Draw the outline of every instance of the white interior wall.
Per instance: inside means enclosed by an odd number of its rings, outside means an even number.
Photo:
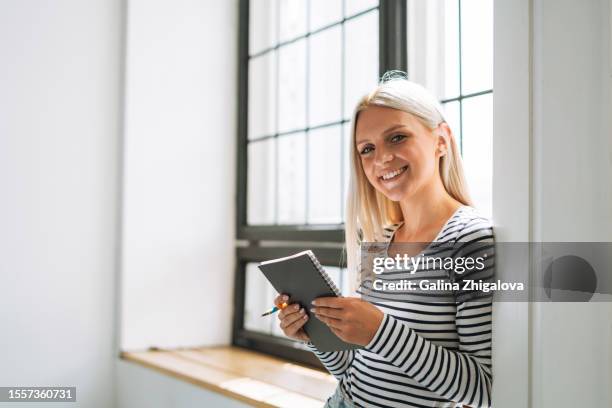
[[[77,402],[72,407],[114,407],[114,346],[115,268],[119,141],[122,10],[119,0],[58,0],[51,2],[28,0],[6,0],[1,2],[0,21],[0,208],[0,384],[4,386],[77,386]]]
[[[530,31],[531,19],[530,0],[494,0],[494,106],[493,157],[493,218],[497,242],[528,242],[531,238],[531,172],[530,161],[531,139],[531,79]],[[493,310],[493,370],[494,374],[493,393],[496,408],[529,407],[530,371],[529,304],[516,302],[501,302],[495,304]],[[516,280],[528,281],[529,269],[529,260],[506,257],[499,249],[496,254],[497,272],[501,278],[509,276]],[[520,260],[522,265],[516,266]]]
[[[155,371],[149,368],[126,362],[119,362],[117,368],[117,389],[118,401],[117,408],[137,408],[141,407],[154,408],[245,408],[249,405],[203,388]]]
[[[569,0],[535,0],[533,19],[534,34],[533,55],[534,68],[533,87],[534,140],[533,147],[533,228],[535,240],[567,242],[612,242],[612,149],[611,104],[609,0],[595,0],[580,2]],[[532,407],[612,406],[610,386],[612,382],[612,302],[583,304],[567,303],[533,303]]]
[[[494,219],[499,241],[612,241],[612,175],[611,79],[609,0],[583,2],[548,0],[495,0],[495,110],[494,153]],[[584,304],[500,303],[494,309],[494,394],[497,407],[525,406],[538,407],[611,406],[612,402],[609,386],[612,380],[612,306],[609,302]]]
[[[227,344],[230,338],[234,269],[235,163],[237,72],[237,1],[155,0],[129,0],[127,12],[126,98],[124,158],[123,233],[121,272],[122,280],[121,348],[125,350],[144,349],[150,346],[167,347]]]

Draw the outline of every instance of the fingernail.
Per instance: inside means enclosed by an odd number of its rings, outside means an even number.
[[[294,306],[294,310],[298,310],[300,308],[298,304],[295,304]]]
[[[310,309],[312,313],[316,313],[316,308],[312,308]]]
[[[302,308],[301,310],[300,308],[300,314],[304,314],[305,312],[306,311]]]
[[[283,294],[282,299],[286,301],[287,300],[290,298],[286,295],[284,295]]]
[[[305,320],[309,319],[308,318],[308,315],[304,315],[303,318]]]
[[[316,300],[313,300],[311,303],[314,305],[316,305]]]

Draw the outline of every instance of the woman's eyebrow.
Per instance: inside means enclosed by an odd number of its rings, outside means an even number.
[[[402,124],[396,124],[386,129],[382,134],[385,135],[394,131],[395,130],[400,129],[398,128],[402,128],[405,126]]]
[[[392,132],[397,129],[405,127],[405,125],[401,124],[397,124],[391,126],[384,131],[383,130],[382,135],[385,135]],[[364,143],[365,142],[369,142],[369,139],[365,138],[361,139],[356,140],[356,144]]]

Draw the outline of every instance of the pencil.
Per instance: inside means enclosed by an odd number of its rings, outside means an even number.
[[[287,303],[282,303],[274,307],[261,315],[262,317],[267,316],[285,308],[286,306],[287,308]]]

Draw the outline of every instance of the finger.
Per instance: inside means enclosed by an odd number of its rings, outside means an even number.
[[[343,319],[345,314],[343,309],[340,309],[328,307],[317,306],[316,308],[311,308],[310,311],[314,313],[318,316],[322,316],[341,320]]]
[[[295,334],[294,336],[298,337],[300,340],[305,341],[310,341],[310,338],[309,337],[303,329],[304,328],[300,328]],[[305,321],[306,323],[306,320]]]
[[[289,296],[285,294],[280,294],[274,298],[274,305],[278,305],[288,301],[289,300]]]
[[[282,320],[287,316],[296,312],[300,310],[300,306],[297,302],[286,307],[279,312],[278,315],[279,320]]]
[[[300,311],[287,316],[282,320],[280,325],[281,329],[284,329],[289,326],[296,321],[302,318],[305,314],[304,308],[300,310]]]
[[[315,315],[317,319],[321,320],[324,323],[329,327],[335,329],[341,329],[342,327],[342,321],[337,319],[328,318],[323,316]]]
[[[308,320],[308,315],[304,314],[300,314],[298,318],[293,322],[287,326],[285,327],[284,331],[286,335],[292,336],[296,334],[304,325]]]
[[[345,298],[335,297],[320,297],[313,300],[312,304],[316,306],[321,306],[334,308],[338,308],[338,309],[342,308],[343,304],[343,299]]]

